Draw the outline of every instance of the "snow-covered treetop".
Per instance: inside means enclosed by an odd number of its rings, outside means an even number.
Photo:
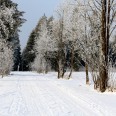
[[[17,9],[17,4],[16,4],[9,0],[1,0],[0,3],[0,37],[4,39],[8,39],[9,35],[12,36],[15,32],[16,31],[17,31],[19,26],[24,22],[24,18],[23,20],[21,17],[23,13],[24,12],[19,12]]]

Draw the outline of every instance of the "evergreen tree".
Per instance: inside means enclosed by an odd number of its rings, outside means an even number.
[[[46,20],[47,22],[47,18],[45,15],[41,17],[37,25],[30,35],[26,46],[22,54],[22,59],[21,68],[23,71],[27,71],[31,70],[31,67],[30,66],[33,61],[34,61],[36,52],[37,52],[35,49],[35,45],[36,47],[35,42],[35,41],[39,39],[41,36],[41,32],[43,29],[44,28],[43,25],[45,22]]]
[[[35,57],[35,48],[34,50],[35,41],[36,33],[34,29],[30,35],[29,39],[27,43],[27,45],[22,54],[22,60],[20,69],[23,71],[29,71],[30,69],[30,63],[34,61]]]
[[[21,53],[20,42],[18,33],[17,33],[14,38],[13,41],[13,46],[12,44],[14,51],[14,60],[13,58],[14,62],[13,69],[15,71],[19,70],[19,66],[21,62]]]
[[[47,21],[47,26],[48,32],[50,36],[53,36],[53,21],[54,19],[52,15]]]
[[[23,25],[21,24],[25,22],[25,21],[22,17],[24,12],[20,12],[17,8],[17,4],[12,2],[11,0],[0,0],[0,37],[1,39],[5,39],[10,46],[12,47],[14,56],[14,63],[13,70],[17,70],[18,68],[18,67],[20,60],[20,45],[18,31],[19,33],[19,27]]]

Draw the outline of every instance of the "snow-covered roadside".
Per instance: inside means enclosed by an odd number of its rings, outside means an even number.
[[[77,73],[73,73],[73,78],[69,80],[57,79],[57,73],[50,73],[46,75],[29,72],[12,72],[10,76],[4,78],[0,78],[0,116],[115,116],[116,112],[116,93],[104,92],[106,93],[100,93],[94,90],[92,85],[89,86],[85,85],[85,73],[81,72]]]

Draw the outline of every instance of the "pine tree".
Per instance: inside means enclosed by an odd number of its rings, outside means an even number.
[[[41,31],[43,30],[44,26],[42,25],[46,22],[44,21],[47,21],[47,17],[45,15],[41,17],[38,23],[35,28],[30,35],[26,46],[22,54],[22,60],[21,67],[23,71],[27,71],[31,70],[31,64],[34,60],[36,56],[36,52],[37,52],[35,48],[36,44],[35,46],[35,41],[39,40],[41,36]]]
[[[39,22],[39,25],[37,25],[38,27],[36,28],[40,30],[37,31],[36,42],[35,40],[36,44],[35,42],[36,57],[33,64],[32,65],[32,69],[36,69],[36,71],[40,73],[41,72],[46,72],[47,74],[47,51],[49,38],[48,34],[47,23],[47,18],[44,14],[44,17],[43,15]]]
[[[22,17],[24,12],[20,12],[17,8],[18,5],[15,3],[14,3],[10,0],[0,0],[0,28],[1,26],[0,31],[0,35],[1,39],[5,39],[10,46],[12,47],[14,56],[14,64],[13,68],[14,66],[13,70],[17,70],[18,68],[18,67],[20,60],[20,45],[18,31],[19,33],[19,27],[23,25],[21,24],[25,22],[25,21]]]
[[[34,61],[35,57],[35,48],[34,50],[35,41],[36,37],[35,39],[36,35],[36,34],[35,30],[33,30],[30,35],[29,39],[27,43],[27,45],[22,54],[22,59],[21,63],[20,70],[24,71],[28,71],[31,70],[30,67],[30,63]]]
[[[19,69],[19,68],[21,61],[21,53],[20,42],[18,32],[13,39],[13,46],[12,44],[14,52],[14,53],[13,57],[14,55],[14,60],[13,71],[18,71]]]

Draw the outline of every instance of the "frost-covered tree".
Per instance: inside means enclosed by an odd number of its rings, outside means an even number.
[[[36,71],[40,72],[44,72],[47,73],[48,71],[49,65],[49,61],[48,56],[49,58],[49,52],[52,51],[53,47],[52,49],[52,33],[51,35],[52,31],[50,25],[51,25],[50,22],[51,22],[50,19],[48,23],[47,21],[47,17],[45,15],[41,18],[43,19],[40,19],[39,24],[41,20],[41,23],[38,28],[39,28],[39,29],[36,36],[35,45],[36,57],[34,61],[34,63],[32,63],[32,67],[34,70],[36,66]]]
[[[112,34],[116,27],[115,22],[114,23],[116,16],[116,1],[114,0],[102,0],[98,1],[94,0],[91,0],[91,4],[89,3],[90,6],[92,11],[95,13],[93,14],[97,14],[100,21],[100,29],[99,46],[99,73],[98,78],[99,76],[99,88],[101,92],[104,92],[107,88],[107,84],[108,80],[110,77],[108,73],[109,67],[110,66],[109,63],[109,42]]]
[[[60,8],[60,12],[58,12],[59,15],[62,19],[63,25],[62,23],[63,27],[63,38],[62,40],[64,44],[64,51],[66,58],[64,59],[67,59],[67,55],[69,51],[71,55],[70,57],[71,57],[70,63],[67,64],[70,66],[70,71],[68,79],[69,78],[70,78],[72,74],[74,64],[75,52],[80,51],[80,44],[81,46],[83,40],[84,44],[86,39],[87,41],[87,38],[85,38],[85,31],[87,20],[85,22],[85,14],[87,9],[85,5],[80,3],[80,2],[72,0],[67,0],[69,1],[64,1],[64,3]],[[87,84],[89,79],[88,78],[88,74],[87,77]],[[84,57],[86,57],[86,54],[84,54]],[[84,61],[86,62],[85,58]],[[66,62],[68,61],[63,61]],[[85,44],[84,45],[85,47]]]
[[[5,40],[1,40],[0,38],[0,76],[1,74],[3,78],[4,75],[8,75],[12,69],[13,63],[13,50],[12,49]]]
[[[13,16],[15,8],[12,6],[13,7],[8,7],[9,2],[11,5],[12,3],[13,2],[6,0],[8,1],[4,0],[1,0],[0,3],[0,34],[3,39],[9,39],[10,31],[12,30],[13,32],[13,25],[14,21]]]
[[[102,90],[101,89],[106,82],[102,82],[104,80],[102,76],[103,72],[104,72],[104,77],[108,75],[108,71],[106,74],[105,73],[101,68],[104,64],[104,70],[108,70],[108,61],[109,41],[110,37],[116,26],[115,25],[113,22],[115,18],[115,2],[114,0],[102,1],[102,0],[99,2],[92,0],[91,1],[87,0],[80,1],[68,0],[68,2],[66,1],[63,7],[63,31],[63,35],[65,38],[66,39],[63,38],[63,42],[66,43],[67,43],[69,40],[72,46],[72,58],[74,57],[73,54],[74,50],[76,49],[80,51],[80,53],[79,51],[81,57],[85,62],[87,67],[88,65],[91,70],[94,82],[98,84],[98,87],[99,85],[101,92]],[[103,54],[100,54],[103,49],[106,49],[104,50],[105,56],[107,58],[101,60],[101,56],[103,59]],[[104,42],[100,39],[103,38],[104,33],[100,33],[103,31],[107,33],[105,34],[104,38]],[[102,66],[98,65],[98,62],[100,62],[99,64],[101,63]],[[88,80],[88,78],[86,78],[86,83]],[[100,82],[103,83],[100,86]],[[100,81],[98,83],[97,82],[98,80]],[[104,9],[106,9],[105,11],[104,13]],[[98,77],[100,79],[97,80]],[[105,26],[103,29],[104,24]],[[104,14],[104,18],[103,16]],[[99,75],[98,73],[99,71]]]
[[[20,17],[23,15],[23,12],[18,11],[17,6],[18,5],[14,3],[10,0],[1,0],[0,3],[0,33],[3,39],[9,40],[10,41],[14,35],[18,30],[18,27],[22,25],[21,24],[23,23],[24,20]]]
[[[77,52],[79,48],[78,44],[80,43],[77,41],[83,38],[79,38],[83,35],[84,31],[84,24],[85,24],[83,20],[83,16],[84,12],[83,11],[85,10],[81,9],[80,10],[81,5],[81,3],[80,5],[77,1],[71,0],[67,1],[69,2],[65,1],[66,3],[64,7],[65,14],[64,23],[65,21],[64,25],[64,29],[65,35],[66,36],[64,40],[65,43],[69,43],[71,54],[71,58],[70,69],[69,78],[71,77],[73,69],[74,61],[74,56],[76,50]]]
[[[58,68],[58,78],[63,78],[65,71],[65,66],[64,68],[65,64],[65,60],[64,45],[64,41],[63,43],[64,35],[64,14],[59,14],[60,17],[58,21],[55,22],[54,27],[54,31],[53,29],[54,33],[54,37],[56,42],[57,48],[58,60],[57,58]]]
[[[36,62],[35,58],[37,57],[37,52],[40,50],[36,50],[37,44],[37,40],[38,42],[43,35],[42,33],[44,33],[41,31],[44,31],[44,25],[45,27],[44,23],[45,25],[45,21],[46,23],[47,26],[47,22],[46,22],[47,21],[47,17],[45,15],[43,16],[42,16],[38,22],[38,23],[35,28],[30,35],[29,39],[27,43],[27,45],[24,50],[22,54],[22,64],[21,62],[22,66],[20,66],[24,69],[22,70],[35,70],[34,66],[33,62],[34,64],[34,59]]]
[[[22,24],[25,20],[22,18],[23,14],[23,12],[20,12],[17,7],[17,4],[13,2],[10,0],[0,0],[0,33],[1,39],[3,39],[7,41],[10,46],[12,46],[14,57],[14,64],[13,68],[14,66],[13,70],[17,70],[18,69],[19,61],[20,63],[19,57],[21,57],[20,54],[20,48],[19,37],[18,33],[19,31],[19,27],[23,25]]]

